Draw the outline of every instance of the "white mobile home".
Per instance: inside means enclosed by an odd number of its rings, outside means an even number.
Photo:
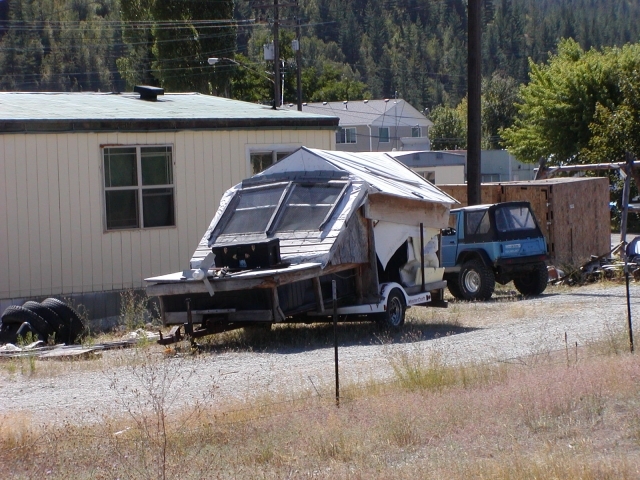
[[[143,287],[143,278],[180,268],[190,257],[224,192],[232,185],[270,165],[302,145],[333,149],[338,118],[284,110],[200,94],[170,94],[158,96],[158,90],[139,88],[140,94],[86,93],[0,93],[0,309],[15,303],[52,296],[77,297],[77,301],[87,306],[92,317],[116,316],[118,291]]]

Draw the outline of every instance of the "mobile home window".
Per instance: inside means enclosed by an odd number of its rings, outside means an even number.
[[[284,151],[271,150],[267,151],[256,151],[250,153],[250,159],[252,175],[259,173],[281,160],[290,154],[292,151]]]
[[[129,147],[103,147],[106,230],[175,226],[175,221],[173,167],[172,146],[133,146]]]
[[[389,128],[387,127],[380,127],[379,130],[379,135],[378,135],[380,144],[381,143],[389,143],[390,139],[389,134]]]

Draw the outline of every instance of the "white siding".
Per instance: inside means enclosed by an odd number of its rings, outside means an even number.
[[[220,199],[227,189],[250,175],[246,151],[253,144],[283,144],[325,149],[335,148],[334,130],[247,130],[210,132],[94,133],[22,134],[0,134],[0,299],[5,299],[96,292],[142,287],[144,278],[189,268],[190,257],[215,213]],[[101,144],[136,145],[173,145],[176,227],[106,231],[104,223],[104,201]]]

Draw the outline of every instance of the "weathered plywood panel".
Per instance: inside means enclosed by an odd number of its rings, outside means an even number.
[[[565,264],[577,265],[589,259],[591,255],[599,255],[607,253],[610,249],[610,216],[608,207],[609,197],[608,178],[556,178],[544,180],[482,184],[482,203],[495,203],[503,201],[526,201],[530,203],[548,244],[550,258],[550,262],[560,265]],[[439,185],[441,189],[460,201],[463,205],[467,205],[466,185]]]
[[[370,194],[365,213],[366,218],[391,222],[409,225],[418,225],[422,222],[425,227],[438,228],[447,228],[449,217],[449,207],[439,203],[433,203],[413,200],[381,194]]]
[[[460,202],[460,205],[455,205],[453,208],[468,206],[467,184],[438,184],[438,188],[451,196]],[[481,185],[481,202],[484,204],[491,204],[501,202],[501,191],[500,184],[496,183],[486,183]]]

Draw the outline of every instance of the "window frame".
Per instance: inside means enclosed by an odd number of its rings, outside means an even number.
[[[333,204],[317,228],[301,230],[295,231],[314,232],[321,232],[332,217],[345,195],[345,193],[351,184],[350,180],[335,180],[319,182],[292,181],[276,181],[264,185],[260,185],[242,188],[241,190],[236,191],[217,224],[209,237],[209,241],[215,244],[221,239],[223,244],[225,239],[237,238],[241,236],[247,238],[264,238],[281,235],[285,236],[293,231],[284,231],[278,232],[277,228],[281,219],[286,205],[296,185],[309,186],[319,185],[324,186],[341,185],[342,187]],[[231,233],[223,233],[226,227],[231,219],[242,196],[243,192],[261,190],[277,187],[277,186],[286,185],[275,208],[264,230],[253,232]]]
[[[390,143],[391,139],[390,138],[390,128],[388,127],[378,127],[378,142],[381,143]],[[386,136],[384,137],[383,138],[382,131],[386,129]],[[385,138],[385,140],[382,139]]]
[[[338,127],[338,130],[336,132],[336,144],[357,144],[357,131],[356,127]]]
[[[120,144],[116,145],[109,144],[107,145],[100,145],[101,153],[101,160],[103,199],[102,215],[103,217],[103,228],[105,233],[109,233],[130,230],[147,230],[152,229],[177,228],[176,207],[176,190],[175,167],[175,149],[173,144]],[[107,173],[105,170],[105,164],[106,156],[110,150],[127,149],[131,149],[135,147],[136,167],[136,175],[137,185],[132,185],[112,187],[107,187],[106,183],[107,179]],[[111,227],[108,226],[109,222],[107,206],[107,192],[112,191],[134,191],[136,196],[136,216],[137,226]],[[143,194],[145,190],[157,190],[159,189],[170,189],[172,192],[172,212],[171,212],[172,223],[168,225],[152,226],[144,226],[144,203],[145,197]],[[142,166],[142,150],[146,148],[166,148],[169,155],[170,177],[171,183],[163,184],[144,185],[143,181]]]
[[[272,158],[272,163],[267,168],[277,163],[298,149],[301,145],[283,144],[266,144],[262,145],[253,145],[247,146],[246,150],[247,172],[249,177],[260,173],[266,169],[254,173],[251,155],[260,154],[270,154]],[[284,155],[283,156],[279,158],[280,155]]]
[[[422,138],[422,127],[418,125],[411,127],[412,128],[411,133],[412,138]],[[417,135],[413,134],[417,132]]]

